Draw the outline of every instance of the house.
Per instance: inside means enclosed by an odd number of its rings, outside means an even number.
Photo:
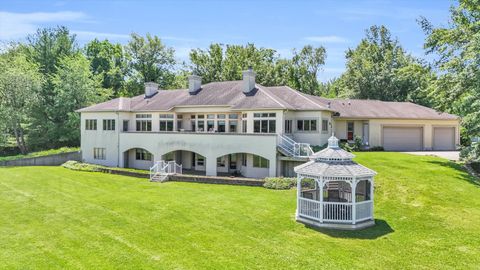
[[[189,76],[189,89],[159,90],[156,83],[145,83],[145,94],[130,98],[122,97],[81,109],[81,147],[84,161],[101,165],[147,169],[159,160],[173,160],[182,165],[184,171],[209,175],[240,174],[246,177],[292,176],[294,167],[306,161],[313,145],[324,146],[333,132],[340,140],[352,141],[357,135],[367,147],[381,146],[386,150],[398,151],[431,150],[454,150],[459,143],[459,117],[407,102],[385,102],[374,100],[350,100],[330,99],[304,94],[286,86],[266,87],[256,83],[254,70],[243,71],[243,80],[237,81],[214,82],[202,85],[201,76]]]

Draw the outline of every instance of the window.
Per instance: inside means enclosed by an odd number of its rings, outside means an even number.
[[[269,168],[269,161],[261,156],[253,155],[253,167],[258,168]]]
[[[197,159],[197,166],[204,166],[205,162],[205,158],[204,157],[200,155],[196,155]]]
[[[347,140],[353,140],[354,138],[354,122],[347,122]]]
[[[205,131],[205,121],[201,120],[198,120],[198,131]]]
[[[276,114],[274,113],[254,113],[254,133],[276,133],[276,122],[275,118]],[[257,118],[262,118],[260,119]]]
[[[215,119],[215,115],[213,114],[208,114],[207,117],[207,119]]]
[[[326,132],[324,133],[328,132],[328,120],[322,120],[322,132]]]
[[[151,153],[143,149],[138,149],[137,147],[136,152],[136,160],[151,161],[152,159],[152,157]]]
[[[226,117],[226,115],[224,114],[218,114],[217,117],[219,119],[225,119]]]
[[[238,119],[238,114],[229,114],[228,118],[229,116],[229,119]]]
[[[307,132],[312,131],[317,131],[317,120],[297,120],[297,130],[299,131],[303,131]]]
[[[234,133],[238,132],[237,131],[237,129],[238,121],[234,120],[230,120],[229,123],[229,132]]]
[[[115,129],[115,120],[113,119],[104,119],[103,122],[103,130],[105,130],[114,131]]]
[[[106,148],[94,148],[94,159],[99,160],[105,160],[106,158]]]
[[[142,119],[140,120],[136,120],[136,131],[152,131],[152,124],[151,119],[152,115],[150,114],[137,114],[136,117],[138,119]]]
[[[86,119],[85,122],[85,129],[88,130],[97,130],[97,120],[93,119]]]
[[[247,120],[242,120],[242,131],[243,133],[247,133]]]
[[[217,122],[218,128],[218,132],[224,133],[225,131],[226,133],[226,124],[224,120],[220,120]]]
[[[285,133],[292,133],[292,120],[285,120]]]
[[[247,166],[247,154],[242,154],[242,166]]]
[[[123,120],[123,131],[126,132],[129,130],[129,120]]]
[[[218,157],[217,160],[217,167],[225,167],[226,160],[225,156],[221,156],[223,157]]]
[[[160,120],[159,125],[159,130],[162,131],[173,131],[174,129],[174,119],[173,121],[174,115],[172,114],[160,114],[159,116]]]
[[[212,120],[208,120],[207,123],[207,131],[211,132],[215,131],[214,128],[214,121]]]
[[[236,170],[237,168],[237,154],[230,154],[229,157],[229,169],[232,170]]]

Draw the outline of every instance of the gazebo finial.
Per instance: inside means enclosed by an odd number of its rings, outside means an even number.
[[[333,134],[328,140],[328,147],[331,148],[339,148],[338,143],[338,139],[334,136],[334,132]]]

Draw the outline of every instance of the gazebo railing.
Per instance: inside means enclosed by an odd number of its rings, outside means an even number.
[[[337,202],[322,202],[306,198],[298,198],[298,215],[307,218],[322,222],[349,223],[353,223],[353,203]],[[355,204],[355,222],[359,222],[373,218],[372,207],[373,202],[370,200],[368,201],[360,202]]]
[[[323,202],[323,221],[332,222],[352,222],[352,203],[327,202]]]
[[[369,219],[373,216],[372,210],[373,208],[373,202],[369,200],[370,201],[365,201],[356,203],[356,221],[358,222]]]

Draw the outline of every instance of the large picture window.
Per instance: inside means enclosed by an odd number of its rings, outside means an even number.
[[[136,123],[136,131],[152,131],[152,123],[151,119],[152,115],[150,114],[137,114],[136,117],[137,118]]]
[[[152,159],[152,157],[151,153],[143,149],[138,149],[137,147],[136,152],[136,160],[151,161]]]
[[[297,131],[306,132],[312,132],[317,131],[317,120],[297,120]]]
[[[253,167],[258,168],[269,168],[269,161],[261,156],[253,155]]]
[[[174,115],[172,114],[160,114],[159,116],[160,120],[159,125],[159,130],[162,131],[173,131],[174,129]]]
[[[93,119],[86,119],[85,122],[85,129],[88,130],[97,130],[97,120]]]
[[[276,114],[274,113],[254,113],[254,122],[253,120],[254,128],[254,133],[276,133],[276,118],[275,120]]]

